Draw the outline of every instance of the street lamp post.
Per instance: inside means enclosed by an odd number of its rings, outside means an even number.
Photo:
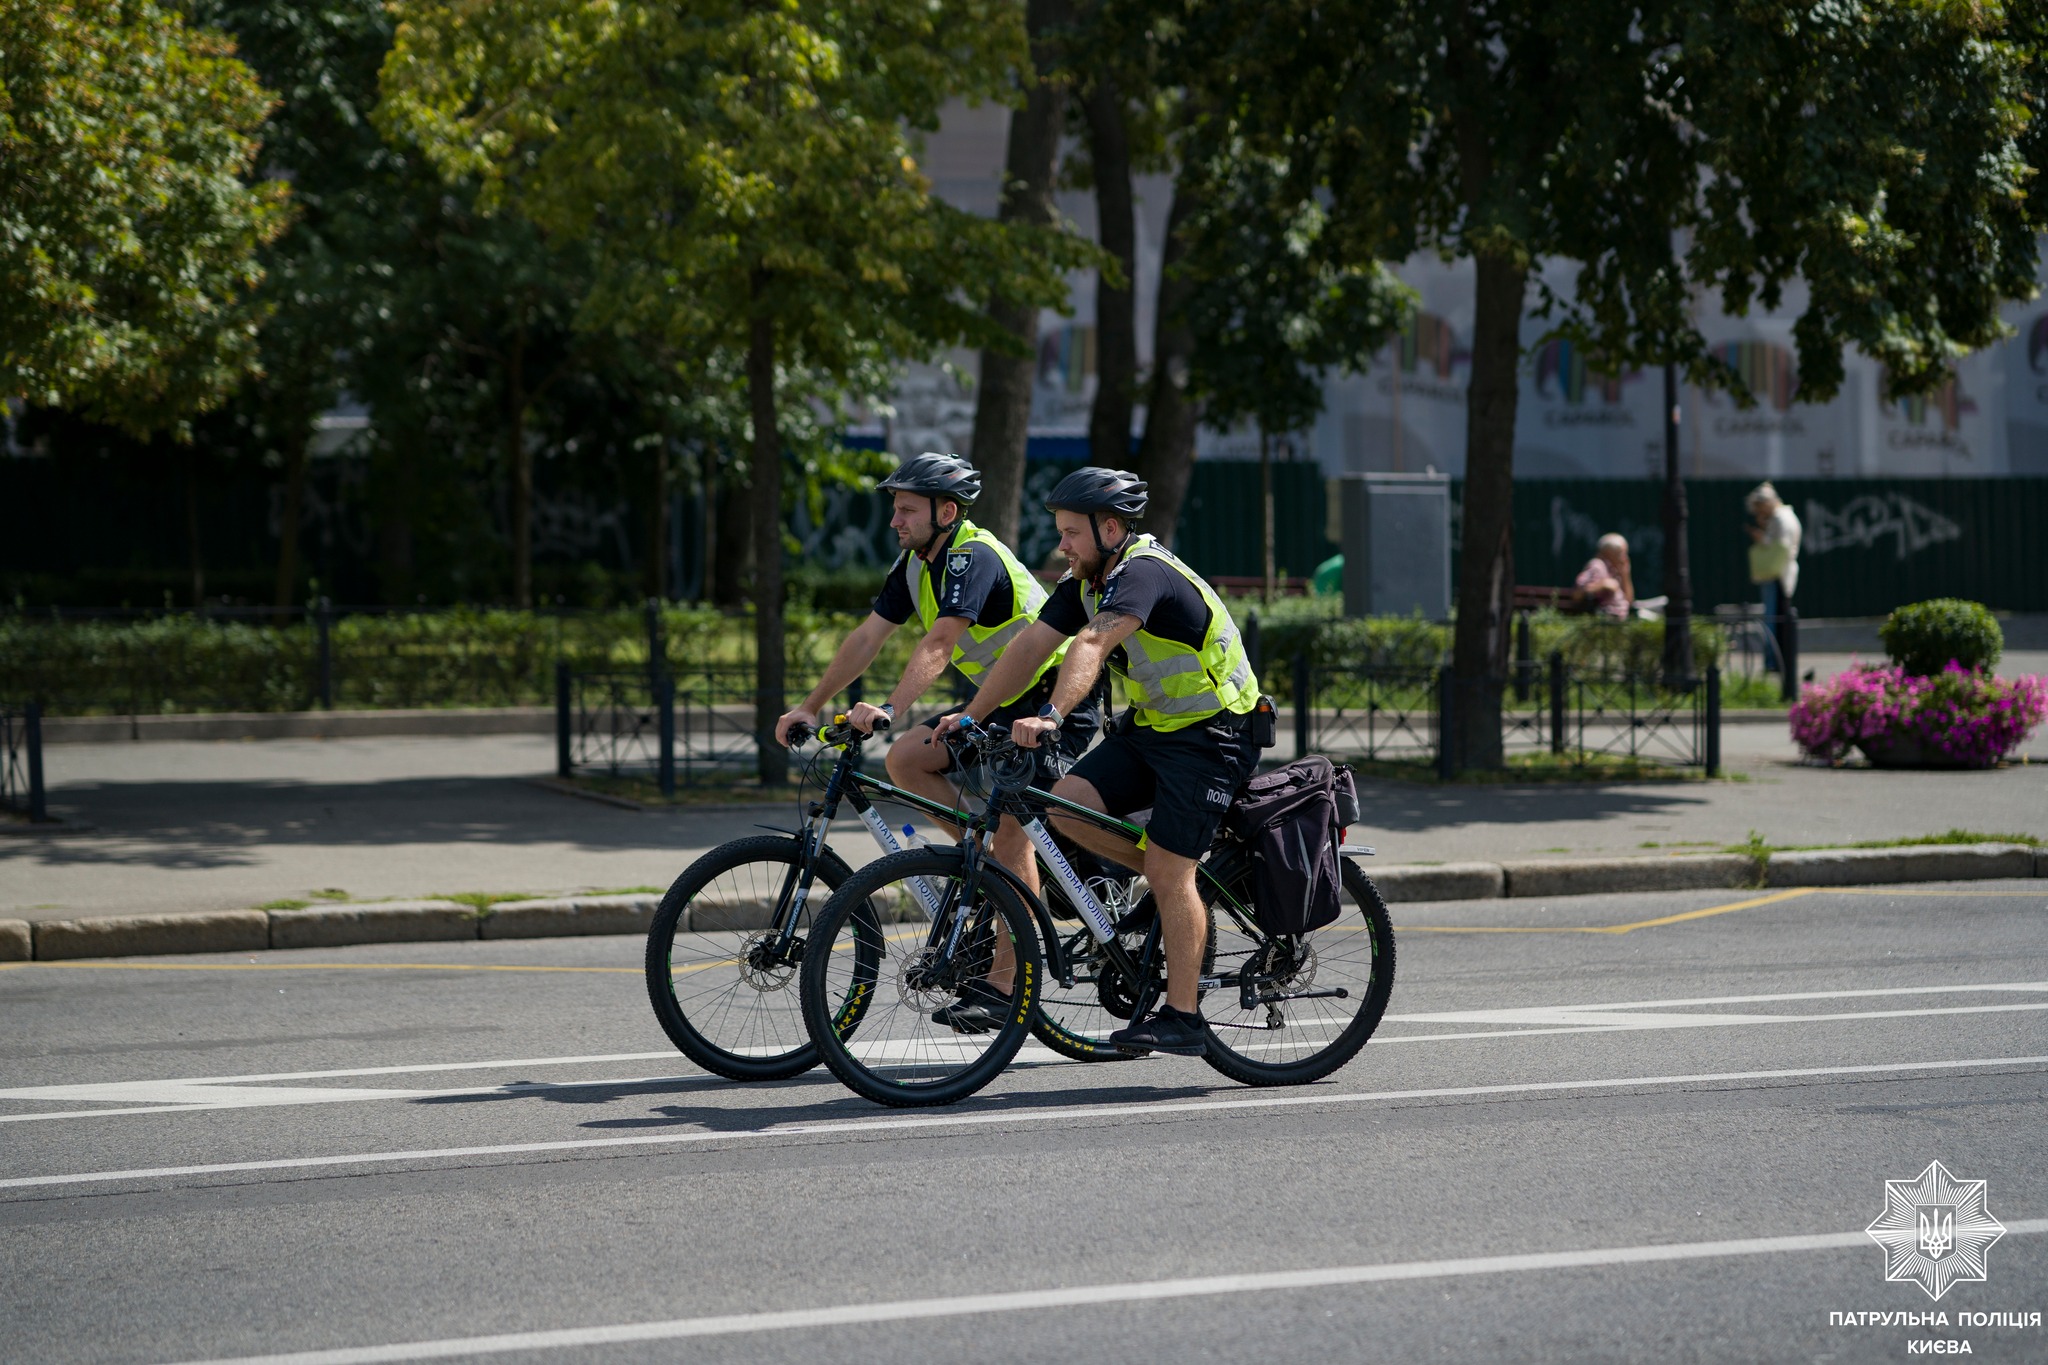
[[[1667,362],[1664,367],[1665,451],[1665,483],[1662,516],[1665,540],[1663,586],[1667,597],[1662,662],[1665,684],[1676,687],[1690,686],[1694,680],[1693,657],[1690,632],[1692,610],[1687,537],[1687,500],[1680,470],[1680,411],[1675,363]]]

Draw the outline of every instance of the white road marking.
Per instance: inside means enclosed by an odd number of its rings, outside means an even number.
[[[1045,1110],[958,1113],[776,1125],[752,1129],[695,1130],[691,1132],[335,1155],[21,1177],[0,1179],[0,1189],[44,1188],[101,1182],[337,1167],[624,1148],[790,1138],[1058,1122],[1146,1119],[1175,1114],[1224,1113],[1304,1106],[1437,1099],[1463,1099],[1613,1089],[1769,1081],[2048,1064],[2047,1055],[1752,1071],[1558,1081],[1371,1092],[1260,1094],[1238,1098],[1130,1104],[1083,1105]]]
[[[377,1365],[465,1356],[562,1349],[1040,1310],[1330,1288],[1367,1284],[1753,1256],[1870,1249],[1868,1234],[1859,1231],[1547,1252],[1131,1282],[679,1319],[655,1322],[525,1332],[193,1362],[187,1365]],[[2007,1237],[2048,1233],[2048,1218],[2007,1222]]]
[[[1386,1015],[1383,1023],[1416,1024],[1473,1023],[1501,1027],[1459,1032],[1375,1035],[1374,1046],[1563,1034],[1814,1023],[1985,1013],[2048,1011],[2048,1001],[1829,1013],[1680,1013],[1703,1006],[1982,993],[2048,993],[2048,980],[1617,1002]],[[445,1089],[411,1089],[271,1086],[264,1083],[418,1074],[441,1071],[512,1069],[675,1058],[672,1051],[537,1058],[0,1089],[0,1100],[118,1105],[122,1107],[0,1114],[0,1124],[319,1103],[387,1101],[523,1094],[550,1088],[545,1082]],[[862,1058],[871,1064],[894,1061],[917,1065],[971,1060],[981,1049],[963,1040],[876,1040]],[[555,1083],[586,1088],[655,1084],[724,1085],[715,1077],[656,1075]],[[1047,1048],[1028,1041],[1013,1065],[1065,1064]],[[1248,1045],[1244,1051],[1270,1051],[1300,1046],[1328,1021],[1314,1020],[1289,1042]]]

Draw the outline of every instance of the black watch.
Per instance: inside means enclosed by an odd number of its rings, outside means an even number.
[[[1042,706],[1037,714],[1039,719],[1048,721],[1056,728],[1063,724],[1064,718],[1055,706],[1048,702]]]

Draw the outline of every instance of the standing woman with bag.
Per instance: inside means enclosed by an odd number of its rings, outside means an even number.
[[[1755,523],[1747,529],[1752,543],[1749,553],[1750,578],[1760,588],[1767,639],[1766,666],[1783,672],[1788,652],[1791,606],[1798,579],[1798,554],[1803,528],[1795,512],[1783,502],[1772,484],[1765,480],[1746,496],[1746,506]]]

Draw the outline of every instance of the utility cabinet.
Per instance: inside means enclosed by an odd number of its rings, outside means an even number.
[[[1342,525],[1344,615],[1348,617],[1419,614],[1431,621],[1447,620],[1450,613],[1450,483],[1444,474],[1362,473],[1339,478]]]

